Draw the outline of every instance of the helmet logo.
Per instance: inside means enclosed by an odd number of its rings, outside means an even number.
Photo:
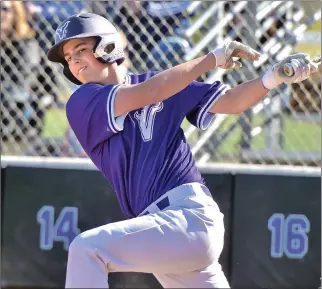
[[[67,21],[66,23],[56,30],[56,37],[60,40],[66,37],[67,32],[67,28],[70,22],[71,21]]]

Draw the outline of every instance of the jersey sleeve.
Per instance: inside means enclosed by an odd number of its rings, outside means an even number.
[[[123,126],[126,115],[115,118],[114,111],[114,102],[116,94],[121,85],[108,85],[104,86],[99,84],[91,83],[82,85],[79,89],[74,92],[68,101],[66,107],[66,114],[71,127],[81,145],[87,153],[91,152],[97,145],[113,136],[115,134],[123,130]]]
[[[200,129],[204,130],[208,128],[215,115],[209,111],[210,109],[220,97],[222,97],[229,88],[230,87],[218,81],[211,84],[194,81],[191,85],[188,86],[185,95],[180,99],[184,103],[184,107],[187,120],[193,125]]]

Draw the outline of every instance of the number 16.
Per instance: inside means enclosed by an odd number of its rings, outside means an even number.
[[[310,223],[308,219],[305,215],[299,214],[290,214],[286,219],[284,214],[276,213],[271,216],[268,221],[268,228],[271,232],[271,249],[270,253],[272,258],[281,258],[285,254],[288,258],[293,259],[301,259],[307,254],[308,250],[308,243],[309,243],[307,234],[310,230]]]

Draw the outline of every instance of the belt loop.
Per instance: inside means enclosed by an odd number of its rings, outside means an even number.
[[[175,188],[174,188],[167,192],[157,200],[148,206],[139,216],[141,216],[155,213],[161,210],[161,211],[168,207],[172,205],[172,202],[175,202],[181,198],[182,199],[198,195],[200,196],[204,194],[207,196],[212,197],[212,196],[209,190],[205,185],[198,183],[187,183],[189,184],[184,184]]]
[[[170,206],[170,204],[169,197],[167,196],[161,200],[156,204],[159,209],[161,210],[165,209],[165,208]]]

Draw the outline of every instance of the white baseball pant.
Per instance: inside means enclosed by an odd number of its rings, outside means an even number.
[[[65,288],[108,288],[108,272],[137,272],[152,273],[164,288],[230,288],[218,261],[223,248],[224,240],[224,232],[223,215],[206,187],[197,183],[191,183],[182,185],[171,190],[157,200],[141,213],[139,217],[106,225],[83,232],[74,239],[69,248]],[[165,198],[169,205],[162,212],[157,204],[164,203]]]

